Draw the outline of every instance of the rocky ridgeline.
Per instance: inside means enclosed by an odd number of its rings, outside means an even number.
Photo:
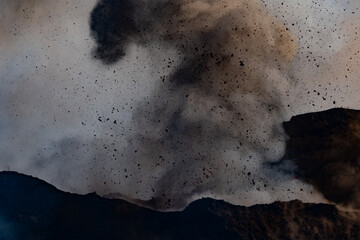
[[[303,203],[299,201],[279,202],[267,205],[257,205],[250,208],[232,205],[223,201],[211,199],[202,199],[194,202],[181,212],[158,212],[132,204],[123,200],[111,200],[102,198],[94,194],[78,195],[61,192],[52,186],[38,179],[12,172],[1,172],[0,177],[0,239],[109,239],[252,239],[360,239],[360,227],[359,214],[339,211],[334,205]]]

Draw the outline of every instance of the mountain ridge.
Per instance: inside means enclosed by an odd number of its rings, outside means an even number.
[[[236,206],[221,200],[216,200],[209,198],[200,199],[193,202],[182,212],[159,212],[132,204],[124,200],[107,199],[94,194],[81,195],[62,192],[44,181],[28,176],[14,172],[0,172],[0,227],[0,239],[12,240],[23,239],[360,239],[360,214],[340,211],[335,205],[304,203],[298,200],[287,202],[276,202],[271,204],[257,205],[249,207]]]

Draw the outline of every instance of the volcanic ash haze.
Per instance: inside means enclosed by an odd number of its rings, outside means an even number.
[[[167,1],[163,0],[145,1],[78,1],[74,4],[60,1],[4,1],[0,3],[1,30],[5,33],[0,36],[1,104],[0,150],[1,154],[0,169],[17,171],[41,178],[63,190],[81,193],[95,192],[107,196],[120,196],[130,199],[139,199],[145,204],[158,209],[181,209],[190,201],[203,196],[221,198],[236,204],[249,205],[280,200],[326,201],[309,185],[293,177],[295,166],[290,159],[277,164],[284,154],[286,138],[281,123],[296,114],[338,106],[358,108],[359,103],[356,62],[358,55],[345,56],[341,49],[351,49],[349,43],[356,45],[353,23],[358,22],[357,3],[332,1],[323,2],[293,1],[284,4],[279,1],[263,2],[246,0],[232,1]],[[329,79],[326,68],[333,70],[335,77]],[[350,72],[344,77],[339,75],[344,71]]]
[[[133,2],[123,3],[120,7],[118,2],[104,2],[96,8],[92,16],[92,27],[99,44],[94,56],[106,63],[111,63],[126,53],[126,44],[130,41],[136,41],[140,44],[161,40],[161,44],[171,44],[180,55],[179,63],[171,74],[162,78],[164,83],[157,89],[155,97],[139,105],[135,111],[135,129],[139,130],[130,138],[126,158],[136,163],[140,159],[147,159],[147,164],[140,170],[153,176],[153,168],[160,172],[154,181],[154,190],[155,198],[168,197],[163,204],[185,205],[176,201],[186,201],[195,194],[225,195],[229,194],[239,195],[244,204],[250,204],[258,199],[279,198],[291,188],[290,195],[297,196],[303,185],[263,167],[263,162],[279,160],[284,150],[284,135],[279,127],[282,121],[282,94],[278,86],[283,87],[289,85],[289,79],[280,71],[289,67],[289,62],[296,53],[296,40],[282,25],[270,16],[257,4],[245,2],[210,2],[189,1],[169,2],[147,5],[148,13],[133,21],[118,17],[119,11],[108,13],[108,9],[124,9],[123,17],[131,17],[140,13],[130,14],[128,9],[136,9]],[[133,26],[129,30],[128,26],[129,21]],[[172,60],[168,59],[170,65]]]

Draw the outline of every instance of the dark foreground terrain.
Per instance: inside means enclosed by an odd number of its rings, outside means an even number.
[[[305,204],[299,201],[279,202],[268,205],[259,205],[247,208],[229,204],[225,202],[211,199],[204,199],[193,202],[183,212],[158,212],[137,206],[122,200],[111,200],[102,198],[94,194],[81,196],[62,192],[41,180],[13,172],[1,172],[0,177],[0,239],[101,239],[360,239],[360,223],[356,215],[339,211],[335,206],[323,204]]]

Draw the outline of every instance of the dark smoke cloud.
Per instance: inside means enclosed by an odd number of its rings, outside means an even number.
[[[22,172],[45,180],[63,190],[80,193],[96,192],[101,195],[138,199],[142,203],[158,208],[182,208],[191,200],[204,196],[220,198],[239,204],[246,205],[299,198],[304,201],[324,201],[313,189],[311,185],[295,178],[296,165],[290,160],[278,162],[284,155],[286,137],[281,123],[296,114],[338,106],[357,107],[360,102],[358,91],[357,49],[356,26],[360,14],[352,14],[358,3],[341,3],[335,0],[324,2],[296,0],[284,4],[280,1],[181,1],[110,1],[80,0],[75,2],[6,0],[0,2],[0,72],[0,117],[0,169]]]
[[[135,22],[135,11],[140,6],[136,6],[136,1],[100,1],[92,13],[90,26],[98,45],[93,57],[99,58],[106,63],[114,63],[120,59],[120,58],[125,56],[125,47],[129,41],[132,41],[135,36],[138,35],[139,30]]]

